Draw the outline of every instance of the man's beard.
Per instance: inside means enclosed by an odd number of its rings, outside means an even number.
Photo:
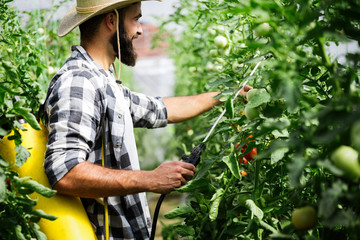
[[[121,62],[126,65],[131,66],[135,66],[137,55],[133,46],[132,39],[129,38],[123,29],[124,28],[120,28],[119,30],[120,46]],[[111,44],[112,44],[117,57],[119,58],[118,53],[117,34],[116,32],[110,40]]]

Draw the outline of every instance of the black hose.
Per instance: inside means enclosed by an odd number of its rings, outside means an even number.
[[[155,210],[152,224],[152,228],[151,233],[150,240],[154,240],[155,235],[156,231],[156,229],[157,221],[161,205],[166,195],[167,194],[161,194],[161,195],[157,203]]]

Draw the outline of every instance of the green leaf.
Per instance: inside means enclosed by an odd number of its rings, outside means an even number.
[[[283,118],[277,119],[271,118],[267,118],[262,125],[262,127],[270,129],[276,129],[280,130],[288,128],[291,124],[290,120],[284,117]]]
[[[332,187],[323,192],[322,195],[321,199],[319,203],[319,216],[326,218],[324,219],[330,218],[331,215],[336,211],[338,204],[338,199],[343,196],[343,191],[347,191],[347,186],[343,183],[339,181],[338,181],[334,183],[333,183]]]
[[[255,204],[253,200],[249,199],[247,200],[246,201],[246,206],[251,212],[251,218],[252,220],[254,215],[255,216],[260,220],[262,220],[262,219],[264,215],[263,211]]]
[[[41,130],[41,128],[35,116],[31,113],[31,109],[27,108],[21,108],[23,107],[17,108],[14,107],[13,111],[17,114],[22,116],[25,120],[28,124],[29,123],[32,128],[36,130]]]
[[[350,210],[338,209],[336,213],[334,213],[331,217],[327,219],[323,219],[321,222],[324,226],[329,227],[336,227],[340,226],[347,227],[352,225],[356,220],[354,220],[358,217],[353,215],[355,214]]]
[[[206,159],[202,160],[202,162],[201,166],[196,173],[196,174],[193,180],[198,180],[202,178],[206,175],[208,174],[209,170],[213,165],[216,160],[216,158],[211,158],[213,159]]]
[[[265,222],[261,220],[259,220],[260,225],[266,229],[270,231],[274,234],[278,233],[278,231],[273,227]]]
[[[187,205],[181,205],[176,208],[170,211],[163,216],[168,219],[173,219],[179,217],[186,217],[186,215],[193,214],[195,213],[195,211],[191,206]]]
[[[44,211],[40,209],[35,209],[37,210],[32,211],[32,215],[33,214],[42,218],[43,218],[53,221],[57,219],[57,217],[56,216],[45,213]]]
[[[289,133],[287,129],[280,130],[276,129],[271,132],[272,134],[272,136],[273,134],[275,138],[288,137],[289,137]]]
[[[28,180],[22,184],[22,186],[30,189],[40,194],[45,197],[49,198],[55,195],[56,193],[56,191],[46,187],[37,182],[33,180]]]
[[[40,231],[40,228],[38,224],[34,223],[32,224],[34,225],[33,229],[36,236],[37,240],[46,240],[48,239],[44,233]]]
[[[360,151],[360,121],[356,121],[353,125],[351,129],[351,143],[357,151]]]
[[[18,225],[15,227],[17,240],[27,240],[23,234],[22,232],[22,228],[21,225]]]
[[[322,161],[318,161],[317,164],[320,168],[321,167],[327,169],[333,174],[337,176],[343,176],[344,174],[344,172],[333,164],[334,163],[329,160],[326,160]]]
[[[174,227],[174,231],[181,236],[185,236],[188,237],[193,236],[195,235],[195,231],[193,227],[192,226],[182,225],[178,225]]]
[[[293,113],[297,110],[299,105],[298,104],[300,96],[300,92],[298,87],[294,81],[289,81],[289,79],[284,79],[282,82],[281,89],[282,93],[282,97],[286,100],[286,104],[289,112]],[[288,76],[287,78],[290,77],[292,76]]]
[[[16,155],[15,156],[15,162],[16,166],[20,167],[26,162],[27,158],[31,156],[31,155],[27,149],[21,145],[16,145],[18,146],[15,146]]]
[[[15,108],[19,108],[25,105],[25,100],[21,99],[20,100],[15,102],[13,106]]]
[[[3,169],[1,167],[0,170],[0,203],[1,203],[5,200],[6,196],[6,190],[7,186],[6,181],[6,177]]]
[[[4,92],[8,93],[12,95],[19,95],[22,93],[12,90],[14,89],[12,89],[1,84],[0,85],[0,92]]]
[[[235,158],[234,154],[230,154],[230,156],[228,155],[223,157],[222,160],[228,167],[233,175],[238,179],[241,179],[240,171],[237,159]]]
[[[300,185],[300,181],[305,165],[305,163],[302,158],[298,156],[294,156],[292,162],[288,163],[287,168],[288,166],[289,172],[289,177],[290,183],[292,187],[296,187],[296,186]]]
[[[0,127],[0,136],[5,136],[9,134],[11,132]]]
[[[0,153],[0,166],[6,168],[10,166],[10,163],[6,161],[5,161],[1,155]]]
[[[217,220],[216,219],[218,215],[218,212],[219,206],[223,196],[224,192],[225,192],[223,188],[219,188],[213,196],[210,201],[211,201],[210,209],[209,213],[209,217],[211,221]]]
[[[3,68],[5,69],[6,73],[10,79],[10,80],[15,81],[17,79],[17,75],[15,65],[14,67],[12,63],[7,61],[3,61],[2,64]]]
[[[226,112],[227,115],[229,119],[235,118],[234,117],[234,112],[233,107],[234,109],[233,102],[233,101],[230,97],[226,102],[225,104]]]
[[[275,150],[275,151],[271,153],[271,164],[274,164],[281,160],[284,156],[289,150],[288,146],[283,148],[279,148]]]
[[[37,201],[37,200],[30,199],[28,196],[22,196],[20,197],[16,197],[16,198],[15,202],[16,200],[17,205],[22,205],[22,206],[27,208],[28,209],[32,209],[35,205],[36,207]]]
[[[218,79],[214,80],[216,81],[208,82],[207,84],[208,86],[213,87],[218,87],[219,85],[223,85],[228,82],[231,82],[232,79],[230,78],[222,78]]]
[[[260,90],[255,92],[253,96],[250,100],[246,105],[249,108],[255,108],[261,106],[263,104],[268,103],[271,99],[271,98],[270,94],[266,91],[262,89]]]
[[[195,190],[200,191],[206,189],[208,189],[209,185],[209,182],[205,179],[195,179],[188,181],[187,184],[177,189],[176,190],[176,191],[184,193],[185,192],[191,192]]]

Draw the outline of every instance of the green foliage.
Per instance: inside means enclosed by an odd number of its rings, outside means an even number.
[[[0,0],[0,55],[0,139],[11,132],[15,133],[9,139],[15,141],[15,148],[8,151],[15,151],[15,165],[9,165],[9,160],[0,156],[0,233],[1,239],[47,239],[45,235],[40,231],[37,222],[42,218],[53,220],[57,217],[44,213],[41,209],[34,210],[37,201],[28,196],[35,192],[49,198],[54,195],[55,191],[51,190],[32,180],[28,177],[20,178],[13,167],[21,167],[30,156],[29,151],[21,145],[22,141],[19,129],[24,130],[21,124],[24,119],[35,129],[41,129],[36,117],[40,105],[44,100],[48,84],[53,75],[70,53],[70,44],[67,42],[71,40],[77,35],[71,34],[60,41],[56,34],[58,22],[51,19],[59,6],[55,6],[51,9],[38,10],[21,14],[9,5],[12,0]]]
[[[1,127],[2,136],[8,134],[8,130],[14,127],[13,119],[20,115],[35,129],[40,129],[39,125],[31,113],[31,110],[35,111],[39,108],[40,96],[40,86],[33,74],[34,70],[40,61],[38,57],[38,51],[35,47],[34,38],[20,27],[18,15],[12,8],[8,7],[8,1],[1,0],[0,23],[2,27],[0,31],[0,50],[1,54],[0,65],[0,77],[1,81],[0,92],[0,105]]]
[[[359,53],[348,53],[344,55],[344,62],[340,62],[325,49],[329,43],[343,44],[353,40],[359,44],[360,18],[360,1],[325,1],[309,0],[289,1],[249,0],[197,1],[181,0],[170,20],[164,23],[174,22],[181,26],[181,35],[170,39],[171,53],[177,67],[177,95],[186,95],[215,90],[223,91],[217,97],[226,103],[207,114],[177,126],[175,135],[182,146],[178,155],[186,154],[203,139],[212,124],[225,107],[228,111],[207,143],[195,179],[178,191],[189,193],[189,206],[195,211],[180,215],[184,221],[173,226],[173,232],[164,239],[174,238],[174,232],[189,239],[264,239],[273,238],[296,239],[356,239],[360,237],[359,224],[359,180],[348,176],[330,160],[332,152],[341,145],[350,146],[359,151],[358,130],[360,92],[359,87]],[[232,88],[237,87],[246,79],[251,86],[266,91],[252,98],[248,104],[260,110],[260,115],[250,121],[243,114],[246,103],[241,97],[234,101],[228,100],[235,94]],[[318,216],[318,223],[313,229],[306,231],[296,230],[290,221],[293,209],[308,205],[314,206]],[[246,163],[237,161],[256,146],[258,154],[255,160]],[[226,37],[227,45],[223,48],[217,48],[215,38],[220,35]],[[249,77],[251,71],[261,59],[261,64],[253,76]],[[244,152],[237,150],[236,144],[247,147]],[[273,57],[263,61],[265,55]],[[190,128],[194,135],[186,134]],[[169,225],[164,233],[171,232]],[[245,171],[248,175],[242,175],[238,172]],[[171,216],[176,218],[175,211]],[[247,138],[252,134],[251,141]]]

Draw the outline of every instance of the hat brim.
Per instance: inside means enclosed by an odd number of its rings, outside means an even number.
[[[84,22],[95,16],[106,13],[119,8],[125,7],[132,4],[132,3],[144,1],[151,1],[149,0],[119,0],[114,3],[109,5],[94,12],[90,13],[78,13],[75,6],[70,9],[60,22],[58,29],[58,33],[57,31],[58,36],[62,37],[66,35],[78,26]],[[162,1],[160,0],[154,0],[157,1]]]

